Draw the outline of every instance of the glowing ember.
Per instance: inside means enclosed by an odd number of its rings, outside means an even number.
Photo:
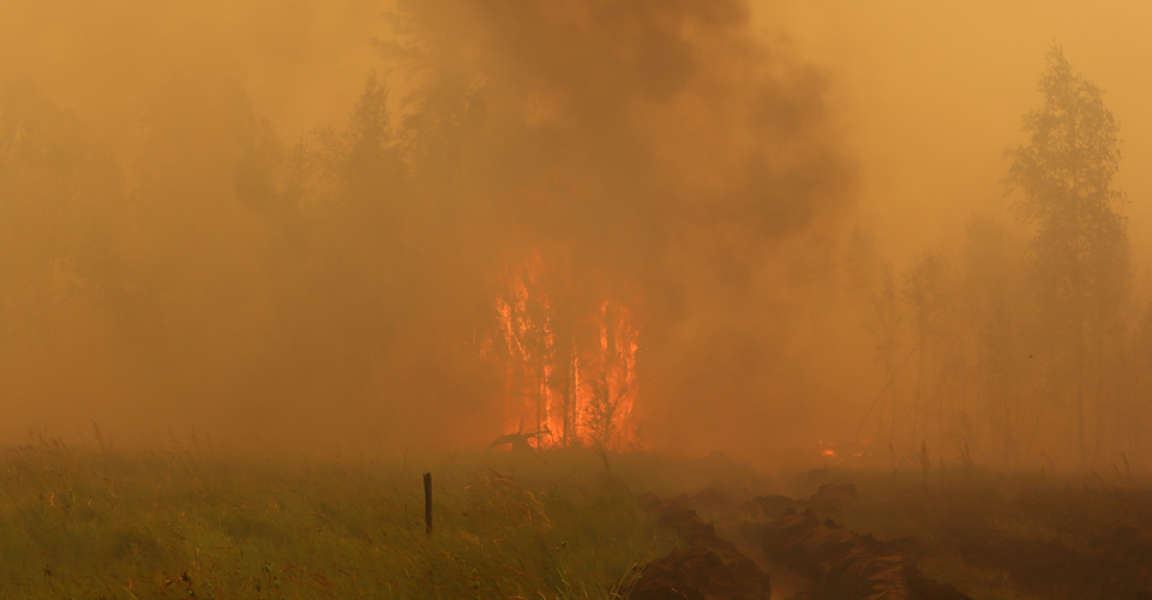
[[[638,331],[631,309],[620,302],[601,298],[586,300],[573,291],[565,273],[547,270],[538,255],[523,268],[508,275],[506,293],[495,301],[505,348],[506,372],[506,430],[532,434],[536,447],[599,445],[619,450],[636,448],[635,429],[630,419],[637,392],[635,361]]]

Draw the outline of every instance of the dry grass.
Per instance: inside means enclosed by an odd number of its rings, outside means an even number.
[[[435,533],[430,540],[424,532],[421,471],[400,461],[312,466],[206,459],[193,452],[155,450],[131,455],[77,450],[42,444],[5,450],[0,471],[0,598],[436,598],[609,599],[626,589],[635,565],[644,563],[662,550],[651,525],[637,508],[630,491],[594,456],[573,456],[554,461],[511,462],[511,457],[486,455],[446,457],[433,466]]]

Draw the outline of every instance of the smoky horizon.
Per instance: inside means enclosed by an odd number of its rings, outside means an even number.
[[[1152,120],[1143,109],[1152,90],[1151,10],[1136,2],[926,6],[892,0],[866,7],[849,2],[534,0],[211,1],[161,5],[125,0],[108,4],[11,2],[0,11],[0,444],[21,444],[31,435],[78,443],[112,438],[122,448],[196,438],[238,454],[479,450],[505,434],[521,434],[537,449],[583,447],[697,456],[719,452],[763,469],[844,464],[885,467],[931,460],[1004,467],[1152,466],[1152,308],[1151,205]]]

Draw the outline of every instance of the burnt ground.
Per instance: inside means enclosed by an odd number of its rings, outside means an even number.
[[[633,600],[767,600],[771,597],[770,580],[755,561],[749,558],[730,541],[717,536],[714,525],[701,519],[683,498],[661,499],[651,493],[638,497],[639,504],[653,516],[658,526],[671,532],[681,543],[681,547],[676,548],[667,556],[647,564],[629,597]]]
[[[961,478],[939,485],[888,483],[884,477],[860,477],[860,498],[822,509],[840,515],[847,526],[896,539],[907,539],[925,569],[981,596],[1102,599],[1152,599],[1152,491],[1129,484],[1108,485],[1097,478],[1078,482],[1020,478],[1014,480],[994,474]]]
[[[1025,598],[1152,599],[1152,491],[1121,482],[1110,486],[1097,478],[1078,482],[970,473],[942,483],[882,474],[818,472],[812,475],[813,493],[803,498],[767,494],[750,479],[713,483],[696,494],[663,501],[697,512],[701,521],[714,524],[712,532],[766,573],[772,598],[838,599],[843,598]]]

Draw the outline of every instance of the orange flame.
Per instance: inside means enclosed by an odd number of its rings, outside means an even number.
[[[637,447],[636,432],[630,417],[637,394],[635,361],[639,331],[631,309],[621,302],[605,299],[580,301],[562,269],[547,269],[537,254],[522,268],[508,275],[506,293],[496,299],[496,309],[506,352],[505,427],[509,430],[533,434],[538,448],[600,445],[620,451]]]

